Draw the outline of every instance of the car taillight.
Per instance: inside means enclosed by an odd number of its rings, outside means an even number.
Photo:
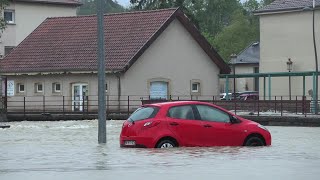
[[[144,129],[154,127],[158,125],[159,123],[160,125],[160,121],[151,121],[144,123],[144,124],[142,128]]]

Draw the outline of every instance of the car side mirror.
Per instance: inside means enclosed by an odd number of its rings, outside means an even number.
[[[231,124],[235,124],[240,122],[237,117],[233,116],[231,116],[230,119]]]

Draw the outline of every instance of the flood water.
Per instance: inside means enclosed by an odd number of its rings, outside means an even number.
[[[302,127],[268,127],[273,137],[272,147],[259,147],[255,148],[239,147],[188,148],[160,149],[128,149],[119,147],[119,134],[123,121],[107,121],[107,144],[97,145],[97,120],[91,121],[69,121],[47,122],[19,122],[9,123],[12,127],[8,129],[0,129],[0,180],[49,180],[53,179],[68,180],[127,179],[176,179],[180,180],[207,179],[257,179],[261,180],[278,179],[286,179],[290,180],[301,179],[320,179],[320,128]]]

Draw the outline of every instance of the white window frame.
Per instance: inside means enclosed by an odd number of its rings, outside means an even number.
[[[61,91],[61,83],[56,82],[54,83],[53,84],[53,92],[56,93],[60,93]],[[57,88],[58,83],[60,85],[60,89],[58,91]]]
[[[22,83],[17,83],[18,91],[18,93],[24,93],[25,91],[25,85]],[[21,85],[23,85],[23,92],[21,89]]]
[[[198,93],[200,88],[200,83],[198,82],[193,82],[191,86],[191,89],[193,93]],[[193,89],[193,85],[196,85],[197,89],[195,90]]]
[[[43,83],[35,83],[35,92],[38,93],[43,93],[44,88]],[[42,87],[42,88],[40,91],[39,88],[40,84]]]
[[[7,24],[14,24],[15,22],[15,11],[14,10],[6,9],[5,8],[4,13],[12,13],[12,20],[10,21],[6,21]]]

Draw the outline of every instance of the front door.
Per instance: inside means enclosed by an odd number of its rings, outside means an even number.
[[[77,83],[72,85],[72,110],[75,111],[84,111],[85,107],[86,109],[87,100],[88,90],[88,86],[87,84]]]

